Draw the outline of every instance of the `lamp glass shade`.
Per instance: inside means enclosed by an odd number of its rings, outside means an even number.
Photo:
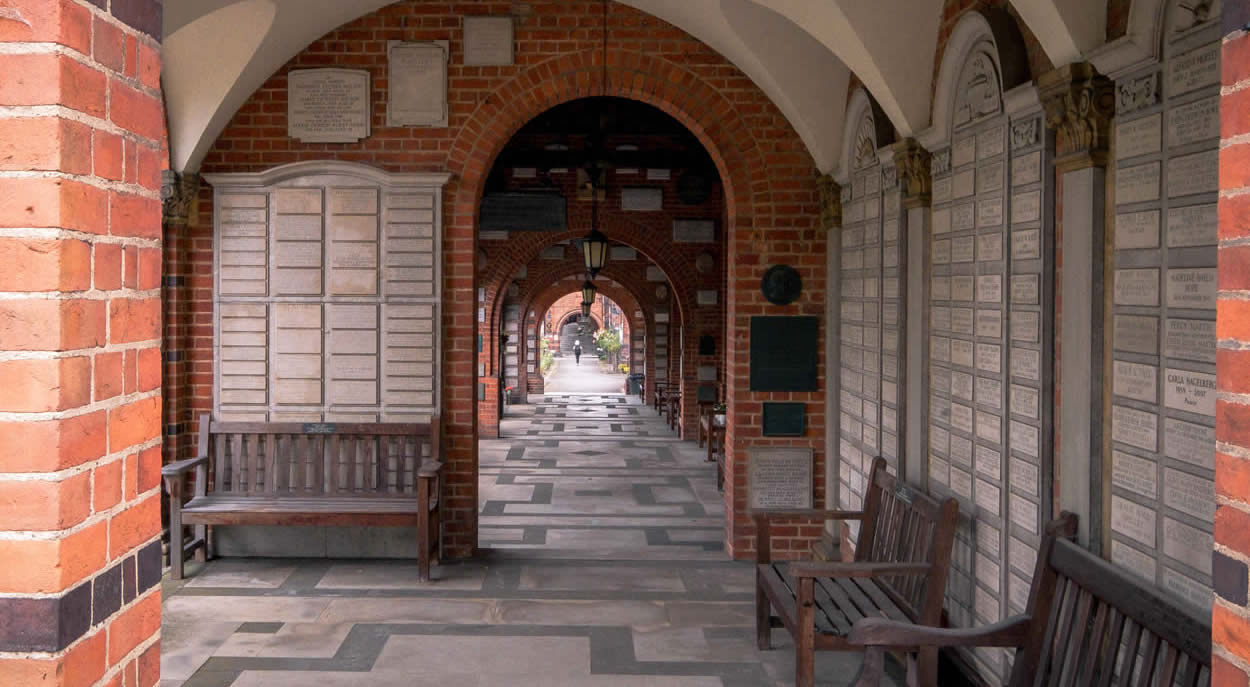
[[[581,313],[583,317],[590,317],[591,309],[591,305],[584,302],[581,306]]]
[[[591,280],[586,280],[583,285],[581,291],[583,298],[582,304],[588,306],[593,303],[597,293],[597,288]]]
[[[607,262],[609,247],[608,238],[595,227],[582,241],[585,267],[592,275],[597,275]]]

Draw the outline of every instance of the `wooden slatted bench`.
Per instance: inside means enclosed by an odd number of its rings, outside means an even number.
[[[1145,687],[1203,687],[1211,685],[1211,624],[1208,615],[1199,616],[1127,569],[1116,567],[1070,540],[1076,531],[1076,516],[1066,512],[1048,526],[1041,545],[1025,613],[982,628],[966,629],[940,629],[887,620],[867,619],[855,624],[849,639],[854,645],[866,648],[865,661],[855,687],[874,687],[880,683],[886,650],[931,651],[940,647],[1002,647],[1016,650],[1008,687],[1034,687],[1039,685]]]
[[[306,423],[215,422],[206,414],[200,417],[198,456],[167,465],[161,470],[170,496],[170,562],[174,579],[182,579],[185,556],[193,552],[202,560],[210,555],[207,527],[217,525],[245,525],[404,526],[417,528],[419,579],[428,581],[431,564],[439,561],[441,544],[440,499],[441,476],[439,419],[436,415],[429,424],[397,423]],[[195,471],[193,497],[184,503],[187,472]],[[183,525],[191,525],[195,533],[191,541],[183,542]]]
[[[653,395],[653,408],[663,417],[667,409],[667,383],[656,381]]]
[[[846,638],[856,622],[866,618],[881,618],[933,626],[939,626],[959,507],[953,498],[940,502],[899,482],[886,469],[886,462],[880,457],[873,462],[862,511],[817,510],[753,512],[757,536],[756,601],[757,640],[760,650],[771,648],[771,627],[783,626],[796,641],[796,687],[813,687],[815,650],[849,651],[857,649]],[[783,515],[859,521],[861,525],[853,562],[775,562],[771,560],[770,519]],[[919,686],[932,687],[936,684],[937,650],[920,650]]]

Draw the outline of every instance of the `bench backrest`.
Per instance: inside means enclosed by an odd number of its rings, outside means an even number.
[[[940,617],[956,527],[958,504],[952,497],[941,502],[900,482],[887,471],[886,461],[879,457],[874,460],[864,504],[865,519],[861,527],[855,553],[855,561],[930,563],[931,570],[928,576],[886,576],[878,579],[886,583],[886,591],[901,608],[919,620],[935,623]]]
[[[217,493],[279,497],[311,496],[318,494],[377,496],[416,493],[416,473],[424,460],[440,461],[439,419],[435,415],[428,424],[406,423],[302,423],[214,422],[206,413],[200,419],[199,454],[210,457],[211,471],[209,482]]]
[[[1208,616],[1197,615],[1128,570],[1117,567],[1065,537],[1075,530],[1074,517],[1067,513],[1048,528],[1040,550],[1029,601],[1029,615],[1034,619],[1027,642],[1018,652],[1009,685],[1015,687],[1056,684],[1077,686],[1118,685],[1173,687],[1197,687],[1211,684],[1211,625]]]

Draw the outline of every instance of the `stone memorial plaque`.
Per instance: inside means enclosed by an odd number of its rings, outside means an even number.
[[[387,127],[421,126],[446,126],[448,117],[447,79],[448,47],[445,42],[411,42],[391,41],[388,45],[388,87]]]
[[[1112,531],[1127,536],[1149,547],[1155,546],[1156,513],[1152,509],[1120,496],[1113,494],[1111,510]]]
[[[1020,186],[1041,181],[1041,151],[1035,151],[1028,154],[1014,158],[1012,162],[1011,176],[1013,185]]]
[[[1166,357],[1212,363],[1216,363],[1216,343],[1215,322],[1210,320],[1199,320],[1168,318],[1165,323],[1164,349]]]
[[[376,215],[378,211],[378,193],[377,189],[330,188],[327,193],[329,212],[334,215]]]
[[[609,258],[614,261],[633,261],[638,259],[638,253],[634,248],[627,246],[610,246],[609,251]],[[639,317],[640,315],[635,315]]]
[[[1164,567],[1163,572],[1163,586],[1170,591],[1182,598],[1204,614],[1210,614],[1214,601],[1213,591],[1211,587],[1190,577],[1183,573]]]
[[[1216,204],[1199,205],[1168,208],[1167,243],[1170,248],[1212,245],[1217,243],[1218,216]]]
[[[949,445],[949,454],[952,463],[966,469],[972,467],[973,457],[973,444],[971,440],[957,435],[951,435]]]
[[[983,474],[996,480],[1001,480],[1002,462],[1002,457],[1000,452],[994,448],[978,444],[975,448],[976,469],[978,473]]]
[[[1195,268],[1193,269],[1171,269],[1167,271],[1167,304],[1169,308],[1183,308],[1209,310],[1214,310],[1216,306],[1217,287],[1216,276],[1217,268]]]
[[[933,275],[931,283],[931,300],[938,301],[947,301],[951,300],[952,292],[952,285],[951,278],[947,276],[941,276]]]
[[[977,479],[975,489],[975,502],[979,509],[997,517],[1001,511],[1000,505],[1001,493],[1000,489],[996,486],[982,479]]]
[[[952,230],[951,208],[942,208],[944,209],[934,210],[932,214],[932,233],[935,235],[940,235],[948,233]]]
[[[939,457],[931,454],[929,462],[929,474],[931,479],[938,484],[949,485],[949,463],[943,460]]]
[[[944,307],[936,307],[931,309],[931,325],[935,330],[944,331],[949,331],[951,328],[951,309]]]
[[[1164,452],[1168,457],[1210,470],[1214,469],[1215,435],[1214,428],[1168,417],[1165,421],[1164,440]]]
[[[1010,358],[1011,376],[1032,381],[1040,381],[1040,372],[1041,364],[1039,351],[1021,348],[1012,348]]]
[[[1158,200],[1160,192],[1161,165],[1158,161],[1145,164],[1119,168],[1116,173],[1115,188],[1116,200],[1117,204],[1128,204]]]
[[[276,211],[280,214],[308,214],[319,215],[322,211],[322,193],[320,189],[283,188],[274,191],[274,203]]]
[[[971,401],[974,399],[974,376],[968,373],[959,371],[950,371],[950,393],[953,397]],[[969,418],[969,426],[972,422]]]
[[[663,189],[647,187],[626,187],[621,190],[621,210],[626,211],[654,212],[663,210]]]
[[[699,290],[697,293],[697,305],[717,305],[718,301],[718,291],[714,290]]]
[[[1220,76],[1220,44],[1216,42],[1196,49],[1188,53],[1172,58],[1169,63],[1167,77],[1167,92],[1170,98],[1206,86],[1218,83]]]
[[[1168,368],[1165,371],[1165,405],[1170,408],[1213,417],[1215,413],[1216,391],[1216,375]]]
[[[952,351],[951,339],[943,337],[933,337],[931,345],[931,352],[933,360],[940,362],[951,362]]]
[[[1163,501],[1167,506],[1206,522],[1213,522],[1215,514],[1215,497],[1212,479],[1192,475],[1169,467],[1164,470],[1164,484]]]
[[[811,448],[752,447],[748,449],[748,470],[750,501],[750,509],[762,509],[811,508],[813,501],[813,454]]]
[[[1012,341],[1019,341],[1031,343],[1040,343],[1041,326],[1040,313],[1028,311],[1013,311],[1011,317],[1011,328],[1010,335]]]
[[[974,346],[972,342],[956,339],[950,339],[951,353],[951,363],[970,368],[974,367]]]
[[[1013,384],[1011,388],[1010,401],[1012,413],[1024,416],[1035,420],[1040,419],[1040,392],[1032,388]]]
[[[975,537],[976,545],[980,552],[998,562],[1001,558],[1001,531],[997,528],[987,522],[978,520],[975,524]]]
[[[1040,431],[1037,427],[1013,420],[1010,423],[1010,445],[1012,450],[1035,458],[1040,457]]]
[[[1153,452],[1157,450],[1158,434],[1158,415],[1151,413],[1113,404],[1112,413],[1112,436],[1113,440]]]
[[[949,453],[950,437],[950,433],[945,429],[937,425],[930,425],[930,443],[932,448],[943,453]],[[934,399],[935,401],[941,399]]]
[[[974,311],[970,308],[951,308],[951,323],[950,330],[955,333],[972,336],[974,333]]]
[[[1159,331],[1158,318],[1153,316],[1115,315],[1113,341],[1116,350],[1153,355],[1158,355],[1158,345]]]
[[[949,278],[950,294],[949,300],[965,302],[973,302],[975,299],[975,277],[971,275],[966,275],[962,276],[954,276]]]
[[[952,178],[948,176],[940,179],[934,179],[932,182],[932,202],[936,204],[946,202],[951,199],[952,191]]]
[[[999,126],[987,130],[981,133],[977,137],[977,160],[983,160],[992,158],[1002,154],[1006,148],[1005,127]]]
[[[648,282],[663,282],[667,281],[665,274],[658,266],[650,265],[646,269],[645,277]]]
[[[1154,584],[1156,573],[1156,562],[1151,556],[1141,552],[1131,546],[1120,541],[1112,541],[1111,550],[1111,558],[1112,562],[1143,578],[1149,582]]]
[[[977,302],[1002,303],[1002,275],[982,275],[977,277],[976,290],[977,288],[976,298]]]
[[[1113,391],[1116,395],[1150,403],[1157,403],[1158,397],[1158,370],[1155,366],[1116,360],[1113,364]]]
[[[1220,132],[1219,97],[1212,97],[1173,107],[1168,113],[1168,146],[1175,147],[1198,142],[1219,139]]]
[[[1035,497],[1039,495],[1040,471],[1037,465],[1019,457],[1013,457],[1010,462],[1010,483],[1012,487]]]
[[[1204,574],[1210,575],[1213,545],[1213,535],[1168,517],[1164,517],[1163,530],[1163,550],[1166,555]]]
[[[1032,546],[1013,536],[1008,539],[1008,560],[1011,567],[1030,577],[1031,577],[1035,569],[1037,556],[1037,552]]]
[[[972,501],[972,478],[970,474],[951,466],[949,478],[951,490],[961,499],[966,502]]]
[[[1033,222],[1040,220],[1041,214],[1041,191],[1035,190],[1015,194],[1012,199],[1011,219],[1013,224],[1017,224]]]
[[[1120,269],[1115,271],[1114,294],[1114,303],[1118,305],[1159,306],[1159,269],[1154,268],[1146,269]]]
[[[1000,416],[982,411],[976,411],[975,430],[977,438],[996,443],[1001,442],[1001,418]]]
[[[1012,275],[1010,283],[1011,287],[1011,302],[1015,304],[1036,305],[1040,304],[1040,275],[1034,274],[1026,274],[1022,275]]]
[[[1156,498],[1157,492],[1157,467],[1154,461],[1145,459],[1117,450],[1113,450],[1113,466],[1112,483],[1114,487],[1121,488],[1151,499]]]
[[[954,169],[976,161],[976,139],[972,135],[954,142],[951,148],[951,164]]]
[[[512,16],[464,16],[464,65],[469,66],[500,66],[514,64],[514,25]]]
[[[975,203],[970,202],[953,206],[952,209],[951,230],[956,232],[971,230],[975,228],[976,220],[976,208]]]
[[[1000,338],[1002,333],[1002,314],[1000,310],[993,310],[981,309],[976,312],[976,336],[981,337],[996,338]]]
[[[991,233],[993,234],[982,235],[977,238],[977,260],[984,262],[992,262],[1002,260],[1003,256],[1003,235],[1000,233]]]
[[[950,423],[953,428],[971,434],[973,430],[973,413],[972,408],[958,403],[952,403]]]
[[[1126,250],[1156,248],[1159,246],[1160,211],[1156,210],[1117,214],[1115,224],[1115,249],[1120,250]]]
[[[1014,612],[1018,613],[1022,613],[1026,610],[1030,591],[1030,584],[1015,574],[1009,574],[1007,584],[1008,592],[1008,600]]]
[[[975,184],[976,174],[976,169],[968,169],[956,173],[952,178],[952,194],[955,199],[967,198],[973,196],[976,190]]]
[[[1041,257],[1041,240],[1040,230],[1035,229],[1013,231],[1011,237],[1011,256],[1013,260],[1019,260],[1036,259]]]
[[[970,236],[952,238],[951,245],[951,263],[967,263],[975,261],[976,237]]]
[[[944,264],[949,264],[951,261],[951,242],[948,238],[943,240],[937,240],[933,242],[932,255],[932,260],[935,265]]]
[[[1003,199],[1000,197],[996,197],[977,201],[977,228],[983,228],[1000,226],[1003,222],[1004,214]]]
[[[1038,506],[1030,501],[1013,494],[1008,499],[1010,508],[1009,517],[1012,523],[1035,535],[1038,533]]]
[[[673,232],[673,241],[679,243],[711,243],[715,241],[715,220],[689,219],[675,219],[672,224]]]
[[[370,71],[327,68],[289,70],[288,75],[287,114],[288,136],[307,143],[354,143],[370,136],[371,92]]]
[[[1135,119],[1118,121],[1116,125],[1116,142],[1115,147],[1117,160],[1125,159],[1158,152],[1161,148],[1162,132],[1162,113],[1157,112],[1150,115]]]
[[[1219,186],[1219,150],[1211,150],[1179,157],[1169,158],[1168,163],[1168,197],[1174,197],[1218,191]]]
[[[979,168],[977,178],[977,194],[991,194],[1002,190],[1004,185],[1005,175],[1005,165],[1001,162],[997,162]]]

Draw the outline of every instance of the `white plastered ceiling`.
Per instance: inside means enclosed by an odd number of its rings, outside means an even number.
[[[854,71],[902,136],[914,135],[930,125],[931,82],[943,2],[934,0],[620,0],[686,31],[733,62],[769,96],[798,132],[822,172],[831,172],[841,156],[841,135],[850,73]],[[315,40],[346,23],[388,4],[393,0],[166,0],[164,86],[169,117],[172,168],[196,172],[212,143],[249,96],[282,65]],[[1065,64],[1097,50],[1105,31],[1105,0],[1016,0],[1012,3],[1056,65]]]

